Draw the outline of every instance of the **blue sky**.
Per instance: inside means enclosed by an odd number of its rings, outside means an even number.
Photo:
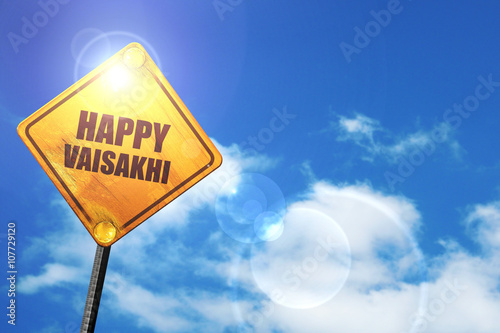
[[[5,314],[0,315],[2,332],[78,333],[96,244],[15,132],[20,122],[130,42],[141,42],[225,159],[222,167],[112,246],[96,332],[472,332],[491,333],[500,331],[500,323],[494,319],[500,310],[500,193],[499,189],[500,161],[494,149],[499,137],[500,84],[498,3],[486,1],[365,1],[357,3],[337,0],[256,2],[247,0],[187,1],[38,1],[0,1],[0,99],[2,143],[2,251],[6,252],[7,222],[15,220],[17,269],[16,326],[8,325]],[[8,284],[0,282],[0,301],[6,314]],[[35,20],[39,25],[33,32],[23,26]],[[2,274],[7,277],[5,254]]]

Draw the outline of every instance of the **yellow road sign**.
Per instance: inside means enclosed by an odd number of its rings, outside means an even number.
[[[222,159],[221,155],[141,45],[137,43],[131,43],[26,119],[18,126],[18,133],[53,182],[97,243],[108,247],[221,165]]]

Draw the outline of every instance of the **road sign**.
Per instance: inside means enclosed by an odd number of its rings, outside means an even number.
[[[221,165],[223,158],[142,46],[136,42],[127,46],[26,119],[18,126],[18,133],[53,182],[97,243],[102,246],[109,246],[125,235]]]

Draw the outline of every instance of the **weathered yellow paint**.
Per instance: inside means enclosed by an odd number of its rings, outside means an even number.
[[[97,243],[103,246],[111,245],[221,165],[222,161],[221,155],[162,74],[151,58],[140,44],[131,43],[22,122],[18,128],[19,135]],[[117,175],[103,173],[101,168],[105,168],[102,155],[107,150],[117,155],[113,162],[116,171],[119,154],[128,155],[130,160],[135,156],[170,162],[170,166],[167,183],[128,178],[123,171]],[[111,144],[107,139],[100,142],[86,140],[86,137],[77,139],[81,110],[98,114],[96,134],[104,114],[113,116],[113,132],[116,136],[120,117],[134,120],[134,133],[124,135],[122,145],[116,145],[116,137]],[[150,137],[142,139],[140,149],[133,148],[135,135],[139,121],[152,124],[170,125],[160,152],[157,151],[154,127]],[[96,150],[101,150],[100,163],[97,169],[89,170],[83,165],[82,148],[91,148],[93,164]],[[66,145],[81,147],[73,168],[64,163],[67,156]],[[109,222],[96,227],[101,222]],[[111,128],[104,128],[105,133]]]

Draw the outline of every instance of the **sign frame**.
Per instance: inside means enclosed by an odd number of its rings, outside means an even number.
[[[37,111],[20,123],[18,130],[19,135],[59,191],[97,243],[102,246],[110,246],[127,234],[132,230],[219,167],[222,163],[222,156],[215,146],[192,115],[143,47],[137,43],[131,43],[125,47],[102,64],[78,81]],[[39,140],[35,139],[34,134],[39,126],[44,126],[44,120],[53,115],[66,103],[95,82],[101,79],[118,62],[127,60],[126,55],[129,50],[144,54],[144,64],[148,65],[147,70],[151,75],[160,91],[166,97],[177,114],[175,116],[182,119],[192,135],[197,139],[204,152],[210,159],[187,177],[181,181],[163,195],[150,203],[147,207],[139,211],[127,221],[118,225],[117,221],[93,221],[91,214],[85,208],[80,199],[71,189],[64,175],[54,164],[41,147]],[[94,226],[103,222],[111,222],[116,229],[116,235],[110,242],[102,242],[95,234]]]

